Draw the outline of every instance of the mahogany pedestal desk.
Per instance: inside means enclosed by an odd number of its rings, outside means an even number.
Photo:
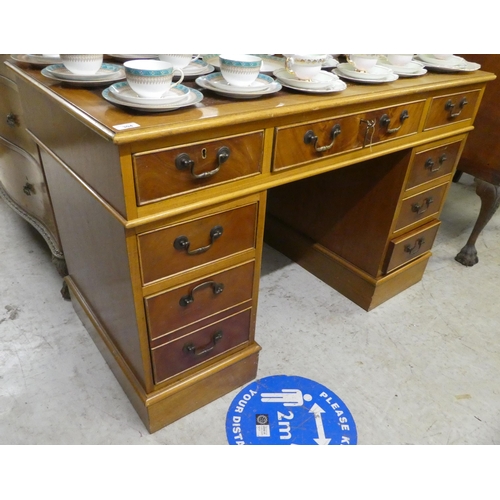
[[[148,114],[117,108],[102,98],[101,89],[70,88],[44,78],[38,70],[8,62],[16,73],[28,128],[39,149],[68,266],[67,282],[75,309],[151,433],[255,378],[260,347],[255,340],[255,322],[264,231],[267,241],[368,311],[422,279],[439,222],[439,214],[487,83],[496,76],[482,71],[454,75],[432,74],[376,86],[349,84],[345,91],[331,95],[311,95],[282,91],[264,98],[240,101],[221,98],[207,91],[201,104],[167,113]]]
[[[466,266],[472,266],[479,262],[475,245],[478,237],[500,205],[500,142],[496,132],[500,129],[500,107],[498,103],[498,97],[500,90],[500,80],[497,79],[487,86],[484,96],[482,106],[477,115],[474,126],[474,130],[471,134],[461,157],[454,180],[458,182],[462,173],[467,173],[475,177],[476,191],[481,201],[481,208],[476,222],[467,242],[454,259]],[[483,69],[496,74],[500,73],[500,54],[476,54],[466,56],[469,60],[480,63]]]

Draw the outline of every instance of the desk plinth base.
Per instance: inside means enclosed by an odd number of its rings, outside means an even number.
[[[291,228],[269,214],[266,219],[265,242],[291,259],[368,312],[421,280],[432,252],[428,252],[403,267],[383,277],[376,279],[360,270],[332,252]]]
[[[65,279],[69,289],[74,309],[137,412],[149,432],[153,433],[256,378],[258,362],[258,354],[262,347],[254,343],[217,363],[213,364],[163,388],[147,394],[118,351],[71,278],[68,275]]]

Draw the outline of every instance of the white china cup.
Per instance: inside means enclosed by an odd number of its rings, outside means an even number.
[[[260,57],[251,55],[243,55],[221,54],[219,56],[220,68],[223,78],[231,85],[238,87],[249,87],[257,78],[262,66],[262,60]]]
[[[174,67],[172,64],[164,61],[145,59],[133,60],[127,61],[123,64],[127,81],[129,85],[139,96],[147,98],[158,98],[168,93],[172,87],[181,83],[184,78],[184,74],[182,70]],[[173,77],[175,72],[180,73],[180,79],[174,82]]]
[[[287,55],[285,66],[287,70],[299,80],[311,80],[320,72],[322,67],[328,58],[328,54],[295,54],[291,55]]]
[[[89,76],[95,74],[101,67],[103,60],[103,54],[61,54],[60,57],[63,64],[71,73],[84,76],[85,75]]]
[[[411,62],[413,58],[413,54],[387,54],[386,56],[389,63],[395,66],[405,66]]]
[[[182,69],[188,66],[192,62],[196,60],[200,57],[200,54],[195,55],[191,54],[159,54],[159,60],[164,61],[171,63],[174,67],[174,68],[178,68]]]
[[[377,63],[379,55],[375,54],[352,54],[347,56],[347,60],[353,65],[355,69],[361,72],[369,72]]]

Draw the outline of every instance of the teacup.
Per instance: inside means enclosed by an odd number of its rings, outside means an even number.
[[[312,80],[320,71],[327,59],[327,54],[307,54],[303,55],[297,54],[287,55],[285,65],[286,69],[298,79],[301,80]]]
[[[413,58],[413,54],[387,54],[386,56],[390,64],[394,65],[395,66],[405,66],[411,62]]]
[[[221,54],[219,56],[220,68],[223,78],[231,85],[238,87],[246,87],[251,85],[257,78],[262,66],[262,60],[260,57],[251,55],[243,55]]]
[[[60,57],[63,64],[71,73],[82,76],[87,75],[89,76],[95,74],[101,67],[103,60],[103,54],[60,54]]]
[[[347,56],[347,60],[352,64],[357,71],[364,72],[369,72],[377,63],[379,56],[378,54],[352,54]]]
[[[134,60],[126,61],[123,65],[125,69],[126,78],[129,85],[140,97],[151,98],[158,98],[168,93],[172,87],[181,83],[184,78],[184,74],[182,70],[174,67],[171,63],[164,61],[145,59],[143,60]],[[175,72],[180,73],[180,79],[174,82],[173,77]]]
[[[452,54],[433,54],[432,56],[436,59],[442,60],[446,60],[451,58],[454,55]]]
[[[171,63],[174,67],[174,68],[178,68],[182,69],[188,66],[192,62],[199,58],[200,54],[195,55],[191,54],[159,54],[159,60],[164,61]]]

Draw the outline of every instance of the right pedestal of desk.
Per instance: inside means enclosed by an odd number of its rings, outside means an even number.
[[[364,309],[370,310],[417,282],[422,278],[440,222],[439,216],[466,137],[462,135],[405,150],[269,190],[268,197],[265,238],[268,243],[301,265]]]

